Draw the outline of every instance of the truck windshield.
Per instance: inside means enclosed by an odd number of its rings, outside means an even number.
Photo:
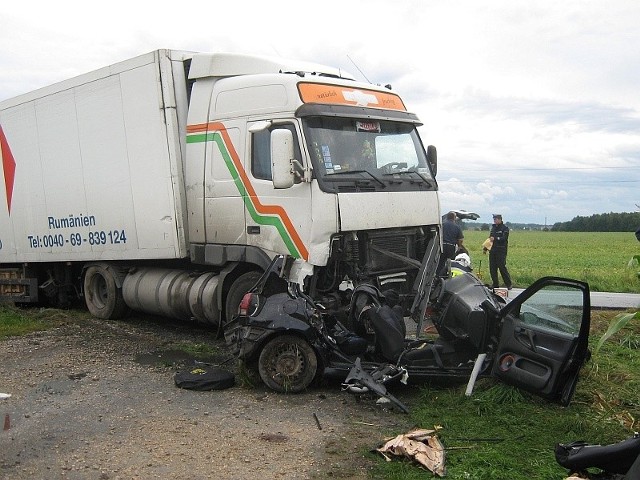
[[[435,182],[428,167],[424,149],[413,124],[401,122],[333,117],[306,117],[305,122],[305,136],[316,174],[322,184],[349,183],[358,183],[367,182],[377,189],[386,189],[391,185],[396,189],[435,188]]]

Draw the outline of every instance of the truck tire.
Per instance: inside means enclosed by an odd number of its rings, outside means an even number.
[[[117,286],[114,276],[111,270],[104,265],[91,265],[86,271],[84,278],[84,294],[87,307],[90,313],[94,316],[101,319],[118,319],[123,317],[127,311],[127,306],[123,298],[122,289]]]
[[[294,335],[279,335],[267,342],[259,355],[258,368],[261,379],[268,387],[278,392],[288,392],[295,393],[306,389],[313,381],[317,372],[318,365],[316,353],[306,340]]]
[[[232,284],[226,296],[224,309],[225,315],[221,323],[221,329],[220,334],[224,333],[224,328],[228,322],[230,322],[237,313],[238,307],[243,297],[255,284],[262,275],[262,272],[251,271],[239,276]]]

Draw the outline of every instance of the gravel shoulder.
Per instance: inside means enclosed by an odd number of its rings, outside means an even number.
[[[155,318],[136,318],[116,322],[96,320],[87,314],[50,330],[0,341],[0,392],[12,394],[9,399],[0,400],[0,409],[5,429],[0,432],[0,478],[23,479],[126,479],[139,478],[206,479],[284,478],[291,479],[324,478],[367,479],[371,468],[380,459],[367,453],[386,438],[411,429],[408,416],[381,408],[371,397],[360,399],[341,391],[338,384],[315,387],[301,394],[285,395],[272,392],[261,384],[251,388],[239,384],[227,390],[201,392],[176,388],[173,377],[178,370],[192,363],[190,357],[177,355],[176,348],[185,344],[205,344],[218,352],[211,362],[220,363],[229,360],[225,345],[202,327]],[[402,392],[402,400],[410,405],[415,392]],[[234,371],[236,366],[232,358],[224,367]]]

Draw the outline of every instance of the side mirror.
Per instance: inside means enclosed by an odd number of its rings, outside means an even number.
[[[436,176],[437,174],[437,151],[435,146],[431,145],[430,144],[427,148],[427,160],[431,168],[433,175]]]
[[[286,129],[276,129],[271,132],[271,147],[272,179],[274,188],[281,189],[289,188],[294,185],[295,177],[293,162],[294,156],[294,142],[292,132]]]

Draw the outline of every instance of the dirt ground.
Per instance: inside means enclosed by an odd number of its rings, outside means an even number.
[[[228,356],[224,342],[216,339],[205,328],[158,318],[135,318],[124,321],[100,321],[85,314],[51,330],[0,341],[0,393],[9,393],[11,397],[0,401],[0,421],[4,420],[4,428],[0,433],[0,478],[15,479],[238,479],[261,478],[314,479],[318,478],[367,479],[372,465],[383,460],[370,452],[387,438],[411,429],[408,416],[380,406],[370,397],[360,399],[340,390],[339,383],[320,386],[298,395],[276,394],[260,384],[251,389],[237,379],[236,386],[226,390],[201,392],[176,388],[174,374],[192,364],[192,359],[175,351],[177,346],[196,343],[215,347],[218,353],[211,360],[235,372],[237,363]],[[417,398],[415,390],[401,391],[401,400],[410,406]]]

